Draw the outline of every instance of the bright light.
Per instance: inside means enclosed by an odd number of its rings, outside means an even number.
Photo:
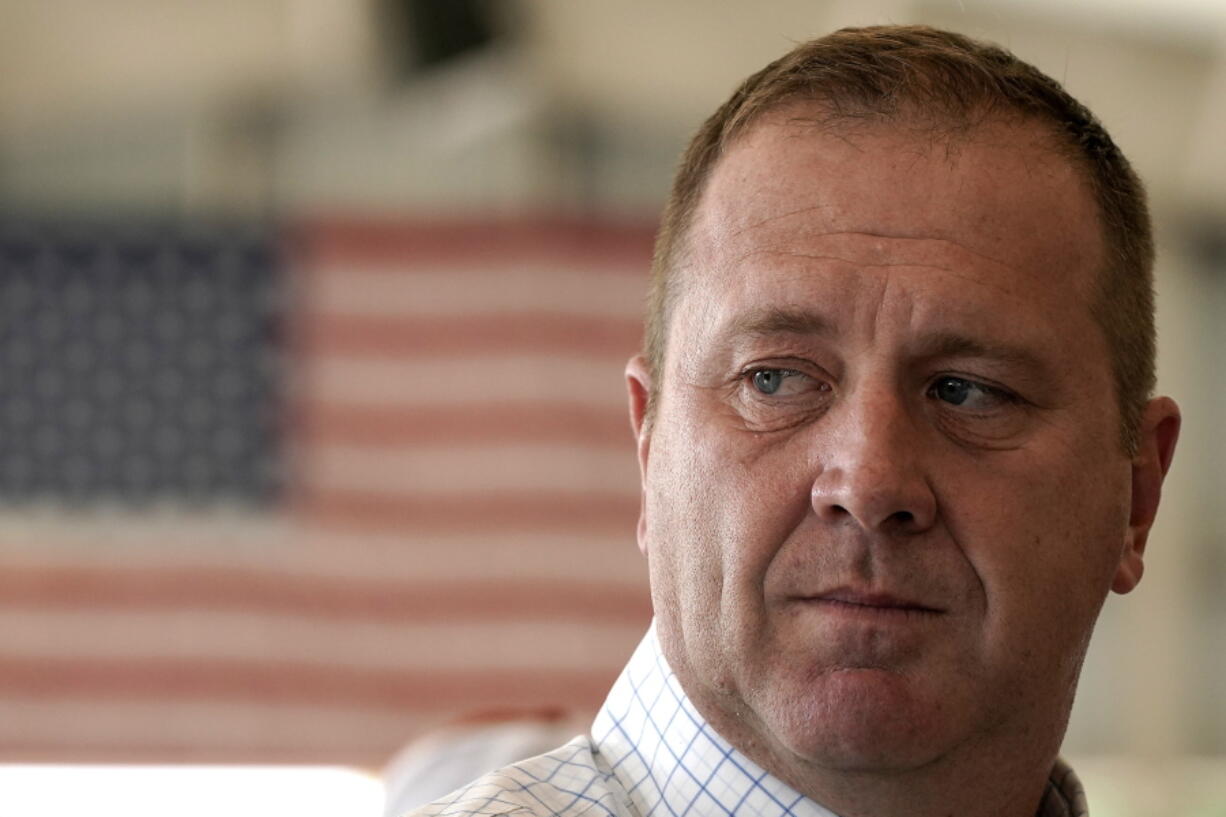
[[[0,788],[3,814],[15,817],[129,817],[219,817],[270,817],[277,814],[301,817],[380,817],[383,801],[383,787],[377,777],[354,770],[334,767],[226,766],[92,766],[0,765]]]

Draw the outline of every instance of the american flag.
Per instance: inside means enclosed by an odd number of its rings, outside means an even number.
[[[0,243],[0,761],[173,761],[379,763],[421,730],[479,709],[595,708],[650,619],[644,564],[634,544],[638,483],[621,369],[639,343],[651,234],[646,226],[552,220],[379,223],[332,219],[280,227],[3,225]]]

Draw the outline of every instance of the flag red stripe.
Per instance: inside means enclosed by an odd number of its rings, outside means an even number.
[[[388,530],[423,532],[478,532],[484,530],[510,531],[518,530],[574,533],[577,542],[589,533],[632,533],[640,507],[637,499],[624,496],[547,496],[536,492],[517,496],[463,496],[422,499],[406,496],[375,495],[337,490],[313,494],[304,491],[296,500],[297,511],[307,524],[373,532]]]
[[[375,317],[320,313],[303,315],[299,332],[300,352],[307,354],[373,355],[387,357],[418,356],[449,357],[496,352],[532,352],[576,354],[621,358],[634,353],[639,347],[642,331],[642,320],[554,314],[495,314],[491,315]]]
[[[405,406],[401,407],[336,405],[322,401],[302,408],[295,440],[307,445],[335,444],[383,446],[462,445],[515,442],[563,442],[595,447],[629,448],[632,444],[628,415],[619,407],[606,409],[582,404],[556,405],[552,403],[467,405]]]
[[[388,709],[403,712],[435,712],[445,709],[470,709],[494,705],[512,707],[564,706],[592,707],[604,697],[618,669],[538,671],[482,668],[469,671],[424,671],[359,668],[278,661],[261,662],[216,660],[192,661],[155,658],[114,660],[49,657],[30,658],[0,655],[0,694],[32,700],[62,699],[78,697],[101,703],[110,700],[250,701],[259,700],[287,705],[342,706],[348,709]]]
[[[333,619],[464,621],[476,619],[578,617],[595,621],[645,625],[651,613],[645,588],[601,581],[580,582],[543,579],[401,582],[329,578],[227,568],[139,569],[112,570],[84,567],[24,567],[5,570],[0,577],[0,609],[28,607],[154,611],[200,609],[288,614]],[[582,558],[582,544],[577,542],[575,558]]]
[[[137,765],[194,764],[251,765],[306,765],[345,766],[377,770],[422,727],[421,721],[407,721],[405,728],[395,740],[373,738],[360,748],[349,745],[310,745],[300,741],[280,743],[271,735],[257,743],[240,744],[230,741],[203,743],[197,738],[175,740],[172,736],[153,739],[128,740],[123,742],[109,741],[105,746],[86,742],[67,734],[60,740],[49,738],[37,740],[5,736],[0,742],[0,763],[29,764],[110,764]],[[437,725],[441,719],[436,717],[424,719],[430,725]]]

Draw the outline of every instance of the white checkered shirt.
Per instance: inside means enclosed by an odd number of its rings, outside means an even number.
[[[715,732],[691,704],[662,654],[653,625],[633,655],[593,723],[591,736],[579,736],[556,750],[492,772],[465,787],[411,813],[409,817],[463,817],[471,815],[622,817],[831,817],[837,816],[760,768]],[[1087,817],[1080,782],[1065,764],[1056,762],[1037,817]]]

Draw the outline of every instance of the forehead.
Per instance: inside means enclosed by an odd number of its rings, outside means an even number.
[[[1103,245],[1096,205],[1082,173],[1056,149],[1054,138],[1041,126],[1023,122],[990,121],[956,133],[912,122],[820,125],[812,107],[799,105],[770,114],[731,144],[713,171],[691,227],[686,275],[701,276],[703,289],[731,275],[740,277],[755,258],[773,253],[794,258],[832,256],[867,268],[912,262],[949,271],[974,270],[980,281],[1010,290],[1019,297],[1055,296],[1053,303],[1070,299],[1088,307],[1097,272],[1103,264]]]

